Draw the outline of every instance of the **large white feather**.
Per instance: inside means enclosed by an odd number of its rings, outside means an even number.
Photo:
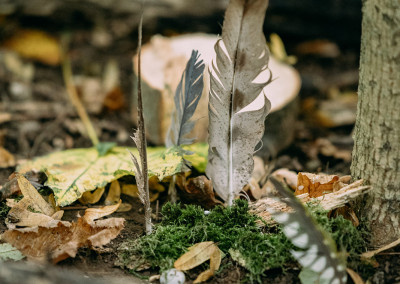
[[[265,118],[270,109],[270,103],[261,90],[271,81],[271,77],[267,82],[259,82],[258,75],[262,72],[267,72],[269,58],[269,54],[262,28],[268,1],[264,0],[231,0],[227,9],[223,26],[222,37],[215,45],[216,58],[210,66],[209,122],[209,158],[206,173],[213,183],[214,188],[220,197],[225,200],[227,204],[231,205],[234,198],[249,180],[254,166],[252,157],[256,146],[260,141],[264,132],[264,124]]]

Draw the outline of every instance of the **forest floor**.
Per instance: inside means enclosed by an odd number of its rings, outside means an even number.
[[[294,53],[298,57],[298,61],[294,66],[300,73],[302,80],[302,88],[300,94],[301,112],[294,128],[295,138],[289,147],[281,152],[275,160],[274,169],[285,168],[298,172],[323,172],[331,174],[350,175],[351,151],[353,146],[352,133],[355,116],[357,81],[358,83],[358,52],[356,48],[340,47],[333,42],[324,43],[339,49],[339,53],[333,52],[329,53],[318,52],[318,43],[308,43],[314,45],[317,51],[310,54],[304,54],[299,47],[300,42],[288,42],[288,54]],[[0,145],[14,155],[18,162],[60,150],[92,146],[90,140],[84,135],[78,118],[70,104],[63,82],[60,65],[51,66],[38,61],[20,60],[24,63],[34,64],[34,73],[28,84],[22,84],[16,77],[0,74],[0,113],[11,113],[11,118],[0,121]],[[114,141],[123,146],[134,146],[130,137],[135,126],[132,122],[130,104],[132,89],[132,57],[136,49],[136,41],[134,37],[120,39],[107,47],[92,46],[92,30],[82,30],[74,33],[70,51],[74,74],[97,78],[98,83],[105,65],[111,60],[116,60],[119,71],[120,92],[115,94],[112,101],[124,101],[118,104],[100,102],[100,108],[90,113],[92,121],[99,135],[100,141]],[[117,259],[116,249],[127,238],[137,237],[143,234],[143,212],[141,203],[136,199],[127,197],[124,201],[133,204],[132,210],[124,213],[114,213],[113,217],[126,218],[125,227],[119,236],[108,244],[103,252],[97,252],[87,249],[80,249],[77,256],[63,261],[56,266],[78,270],[91,277],[125,277],[134,283],[143,281],[128,272],[113,265]],[[375,257],[379,265],[371,279],[373,283],[400,283],[400,251],[398,247]],[[227,265],[222,271],[209,281],[209,283],[237,283],[245,277],[246,270],[238,266]],[[280,270],[267,271],[262,283],[299,283],[297,276],[299,270],[289,269],[284,273]],[[0,169],[0,184],[6,183],[8,176],[16,170],[14,166]],[[338,118],[335,109],[332,114],[327,106],[346,112],[338,116],[349,116],[345,122]],[[70,210],[66,217],[72,220],[84,211]],[[5,216],[0,216],[0,234],[7,230],[4,221]],[[165,192],[158,199],[160,207],[168,199]],[[200,271],[195,270],[187,276],[192,282]],[[329,145],[333,150],[326,150],[323,145]],[[153,272],[146,272],[142,276],[148,276]],[[0,56],[6,56],[3,49]],[[22,88],[24,92],[19,92],[17,88]]]

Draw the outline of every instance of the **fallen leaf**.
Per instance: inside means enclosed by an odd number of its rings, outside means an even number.
[[[269,46],[271,53],[274,57],[280,61],[288,64],[293,65],[297,62],[297,57],[293,56],[288,56],[282,40],[277,34],[273,33],[270,36],[270,41]]]
[[[253,177],[251,177],[248,183],[243,189],[243,191],[250,195],[253,199],[251,200],[257,200],[265,196],[264,192],[263,192],[258,183]]]
[[[128,203],[121,203],[116,212],[127,212],[131,210],[132,210],[132,205]]]
[[[360,275],[353,270],[349,268],[346,268],[347,273],[349,274],[354,283],[355,284],[364,284],[364,282]]]
[[[86,210],[85,215],[81,217],[75,222],[58,221],[54,220],[54,223],[49,226],[39,226],[31,228],[16,229],[8,230],[2,234],[2,239],[15,247],[31,260],[40,261],[46,261],[49,257],[54,264],[69,257],[75,257],[78,249],[85,246],[92,247],[100,247],[108,243],[118,235],[124,226],[124,218],[112,218],[94,221],[97,219],[112,213],[118,208],[119,204],[111,206],[106,206],[102,208],[93,208]]]
[[[214,275],[215,271],[219,269],[221,262],[221,252],[214,242],[210,241],[198,243],[188,249],[188,252],[182,255],[179,259],[175,261],[174,266],[176,269],[186,271],[184,270],[189,270],[201,264],[210,259],[210,268],[204,272],[200,273],[193,283],[198,283],[206,281]]]
[[[164,186],[160,184],[157,177],[153,176],[154,177],[150,177],[149,181],[150,199],[151,202],[155,201],[158,197],[160,192],[164,192],[165,190]],[[122,184],[122,186],[121,193],[135,198],[138,198],[138,189],[136,184]]]
[[[14,156],[12,154],[2,147],[0,147],[0,168],[4,168],[13,167],[16,165],[16,161]]]
[[[275,177],[279,180],[286,184],[287,186],[293,190],[296,190],[298,180],[298,176],[296,172],[288,170],[287,168],[281,168],[283,169],[279,169],[273,172],[271,175]]]
[[[104,205],[112,205],[116,203],[120,200],[121,190],[121,188],[119,182],[116,180],[111,182],[108,194],[104,203],[106,204]]]
[[[299,194],[309,193],[309,197],[313,198],[321,196],[327,193],[333,192],[333,187],[334,183],[338,181],[339,177],[335,175],[316,174],[308,173],[303,173],[299,172],[298,175],[298,181],[296,190],[294,195],[301,195]]]
[[[27,58],[36,60],[49,65],[59,65],[61,58],[61,53],[60,46],[58,42],[55,38],[48,34],[42,31],[36,30],[21,30],[16,33],[10,38],[2,45],[18,53],[22,56]]]
[[[119,202],[116,204],[99,208],[90,208],[86,210],[84,215],[83,217],[87,223],[92,223],[93,221],[105,216],[109,215],[116,211],[122,202],[120,199]]]
[[[206,242],[201,242],[194,245],[188,249],[188,251],[175,261],[174,266],[176,269],[184,271],[189,270],[203,263],[209,259],[217,246],[211,241]]]
[[[6,243],[2,244],[0,244],[0,261],[12,260],[17,261],[23,259],[24,257],[19,250],[14,247],[10,244]]]
[[[53,153],[49,155],[37,158],[18,167],[18,172],[23,173],[35,169],[38,171],[43,170],[47,176],[47,180],[44,184],[53,190],[57,205],[62,206],[69,205],[82,196],[85,191],[92,191],[98,188],[104,187],[109,183],[123,176],[134,175],[130,158],[126,147],[114,147],[108,153],[100,157],[96,148],[76,149]],[[196,153],[184,157],[175,149],[166,149],[162,147],[148,148],[149,178],[156,176],[160,182],[165,178],[181,172],[184,166],[184,158],[190,162],[194,168],[200,171],[204,168],[203,164],[206,159],[207,148],[207,144],[199,144],[185,148],[190,151],[195,151]],[[128,148],[132,153],[137,155],[137,148]]]
[[[378,254],[383,251],[390,249],[399,245],[400,243],[400,237],[399,239],[380,248],[375,250],[366,252],[361,255],[361,257],[366,258],[371,258],[375,255]]]
[[[84,205],[89,204],[94,204],[98,202],[101,198],[105,190],[105,187],[100,187],[93,191],[88,191],[84,192],[80,198],[79,197],[79,202]]]
[[[221,256],[221,251],[216,247],[210,258],[210,268],[207,270],[199,274],[197,278],[195,279],[193,283],[199,283],[204,282],[211,278],[219,268],[220,266],[222,257]]]
[[[55,213],[55,211],[53,207],[47,202],[43,199],[43,198],[28,180],[22,175],[18,173],[16,174],[18,185],[23,195],[25,200],[30,200],[29,205],[32,209],[44,214],[48,216],[50,216]]]
[[[359,224],[359,220],[355,213],[353,209],[347,205],[344,206],[339,208],[338,208],[332,211],[328,214],[330,218],[332,217],[336,217],[339,215],[343,216],[343,218],[344,218],[352,222],[352,223],[356,228]]]
[[[200,176],[193,178],[189,178],[187,181],[184,174],[180,174],[176,176],[176,181],[177,185],[180,190],[180,195],[181,199],[187,203],[195,204],[203,206],[206,209],[210,209],[214,207],[219,204],[222,204],[222,202],[218,201],[215,197],[213,189],[212,182],[204,176]]]

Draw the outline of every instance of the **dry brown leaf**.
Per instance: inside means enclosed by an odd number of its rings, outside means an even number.
[[[343,216],[346,219],[352,222],[352,223],[356,228],[359,224],[359,220],[355,213],[353,209],[347,205],[344,206],[339,208],[338,208],[330,212],[329,217],[336,217],[339,215]]]
[[[349,274],[354,283],[355,284],[364,284],[364,282],[360,275],[353,270],[349,268],[346,268],[347,273]]]
[[[313,198],[321,196],[327,193],[333,192],[333,187],[334,183],[338,181],[339,177],[335,175],[316,174],[308,173],[303,173],[299,172],[298,175],[297,189],[296,187],[295,195],[299,195],[301,194],[308,193],[309,197]]]
[[[361,255],[364,258],[370,258],[379,253],[386,250],[390,249],[399,245],[400,243],[400,239],[397,240],[387,245],[375,250],[366,252]]]
[[[61,53],[60,46],[58,42],[55,38],[44,32],[36,30],[20,30],[4,43],[4,46],[18,53],[24,57],[40,61],[40,62],[51,65],[59,65],[61,58]]]
[[[257,200],[265,196],[263,193],[264,193],[260,187],[257,181],[252,177],[251,177],[248,184],[243,188],[243,192],[244,191],[250,195],[251,198],[252,196],[252,200]]]
[[[211,241],[204,242],[198,243],[189,248],[188,251],[175,261],[174,266],[176,269],[184,271],[189,270],[203,263],[209,259],[217,246]]]
[[[292,189],[295,190],[296,190],[298,180],[298,176],[297,173],[286,168],[282,168],[273,172],[271,175],[275,177],[279,180],[283,182]]]
[[[121,188],[119,183],[118,180],[114,180],[111,184],[105,201],[105,205],[112,205],[118,203],[118,202],[120,199],[121,192]]]
[[[105,108],[106,108],[111,111],[115,111],[118,110],[123,109],[126,105],[125,99],[121,89],[118,85],[116,87],[107,93],[106,95],[103,103]]]
[[[93,191],[88,191],[84,192],[80,198],[79,197],[79,202],[84,205],[89,204],[94,204],[98,202],[101,198],[105,190],[105,187],[100,187]]]
[[[16,160],[14,156],[8,151],[2,147],[0,147],[0,168],[14,167],[16,164]]]
[[[76,222],[55,221],[47,226],[38,225],[38,227],[30,228],[8,230],[2,236],[2,240],[11,244],[23,253],[29,259],[39,261],[46,261],[49,257],[54,264],[69,257],[74,257],[80,247],[86,246],[93,247],[100,247],[106,244],[116,237],[124,227],[124,218],[111,218],[103,220],[93,221],[96,219],[111,213],[115,211],[119,204],[111,206],[108,206],[94,210],[87,210],[84,216],[79,218]]]
[[[212,182],[204,176],[200,176],[186,180],[186,177],[183,175],[176,175],[176,183],[180,190],[180,196],[182,200],[186,202],[203,206],[206,209],[210,209],[214,207],[219,204],[222,204],[222,202],[218,201],[215,197],[213,189]]]
[[[31,200],[29,206],[34,210],[44,214],[48,216],[50,216],[55,213],[55,209],[47,202],[43,199],[43,198],[28,180],[22,175],[18,173],[16,175],[18,184],[21,191],[24,197],[24,199],[28,199]]]
[[[111,214],[116,211],[122,202],[120,199],[119,202],[116,204],[99,208],[90,208],[86,210],[84,215],[83,218],[84,218],[86,222],[91,223],[96,220],[100,218]]]

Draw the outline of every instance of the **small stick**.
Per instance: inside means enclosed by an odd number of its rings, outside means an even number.
[[[88,135],[93,145],[96,146],[99,142],[97,135],[88,115],[83,105],[78,96],[77,91],[74,84],[73,79],[71,64],[69,57],[66,52],[69,40],[69,36],[64,34],[62,48],[63,51],[62,70],[64,82],[65,83],[68,95],[71,102],[74,106],[80,118],[86,129]]]

